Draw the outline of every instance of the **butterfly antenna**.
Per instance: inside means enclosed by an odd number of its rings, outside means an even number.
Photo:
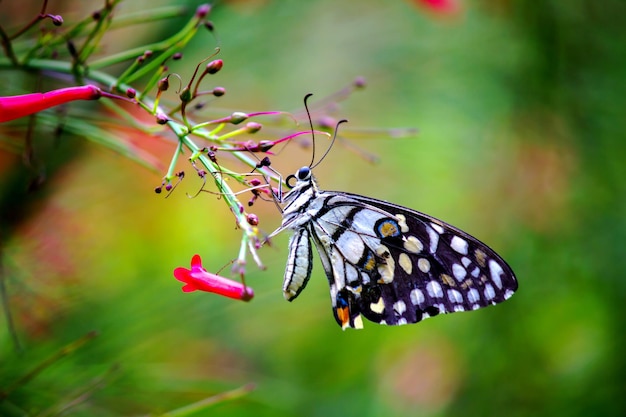
[[[311,116],[308,105],[308,99],[313,95],[312,93],[308,93],[304,98],[304,105],[306,113],[308,118],[311,131],[313,145],[312,148],[312,155],[311,162],[309,166],[312,166],[314,162],[315,158],[315,139],[314,128]]]
[[[338,121],[335,127],[335,130],[330,144],[327,150],[316,164],[310,167],[310,169],[312,169],[319,165],[325,158],[328,154],[332,148],[334,143],[335,143],[336,137],[337,139],[339,125],[348,121],[347,119],[343,119],[339,121]]]

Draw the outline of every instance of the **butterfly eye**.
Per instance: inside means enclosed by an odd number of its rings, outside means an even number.
[[[310,173],[310,168],[307,166],[300,168],[297,173],[297,179],[303,181],[308,180],[310,177],[311,171]]]

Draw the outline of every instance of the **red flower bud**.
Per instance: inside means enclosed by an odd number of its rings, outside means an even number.
[[[196,16],[199,18],[204,18],[211,10],[211,5],[207,4],[203,4],[199,6],[196,11]]]
[[[221,70],[223,66],[223,61],[220,59],[216,60],[214,60],[210,62],[206,65],[206,72],[210,74],[214,74]]]
[[[257,226],[259,223],[259,219],[257,215],[252,213],[251,213],[247,215],[247,221],[250,225],[255,226]]]

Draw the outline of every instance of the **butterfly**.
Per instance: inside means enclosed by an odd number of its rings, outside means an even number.
[[[391,203],[351,193],[320,190],[309,166],[305,166],[287,178],[287,186],[291,189],[280,199],[283,206],[281,225],[272,235],[288,229],[294,232],[289,241],[289,251],[283,286],[284,297],[289,301],[294,300],[305,287],[312,274],[312,245],[316,247],[329,282],[333,314],[342,329],[363,327],[363,318],[379,324],[398,325],[413,323],[441,314],[473,310],[502,302],[511,297],[519,286],[512,270],[500,256],[482,242],[459,229],[426,214]]]

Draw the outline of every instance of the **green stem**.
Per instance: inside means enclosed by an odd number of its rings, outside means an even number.
[[[173,155],[165,178],[169,181],[175,176],[174,172],[178,158],[183,152],[183,141],[179,139],[177,146],[177,148]]]
[[[184,6],[165,6],[155,9],[148,9],[136,12],[129,12],[121,16],[116,16],[112,22],[110,28],[112,29],[123,28],[139,24],[152,23],[156,21],[169,19],[183,16],[187,13],[188,8]]]
[[[48,367],[64,357],[69,355],[97,336],[97,332],[91,331],[79,339],[63,347],[50,357],[40,363],[34,368],[8,386],[4,391],[0,392],[0,400],[5,398],[16,389],[33,379]]]
[[[147,50],[151,50],[154,52],[159,52],[166,51],[176,46],[182,46],[187,43],[196,32],[198,20],[195,16],[186,25],[184,28],[169,38],[165,40],[131,49],[90,62],[89,69],[99,69],[132,59],[142,55]],[[155,67],[161,65],[163,61],[162,54],[158,60],[154,60],[143,67],[141,75],[133,77],[138,78],[144,74],[155,70]],[[132,82],[134,79],[127,79],[119,81],[123,82]],[[170,55],[176,52],[172,51]]]
[[[205,409],[208,407],[222,402],[239,398],[248,394],[255,389],[255,384],[250,383],[241,387],[212,396],[186,406],[162,414],[158,417],[184,417]]]
[[[18,353],[22,353],[22,348],[15,326],[9,302],[9,298],[6,286],[6,279],[4,271],[2,248],[0,246],[0,299],[2,303],[3,310],[7,324],[7,328],[15,349]]]

